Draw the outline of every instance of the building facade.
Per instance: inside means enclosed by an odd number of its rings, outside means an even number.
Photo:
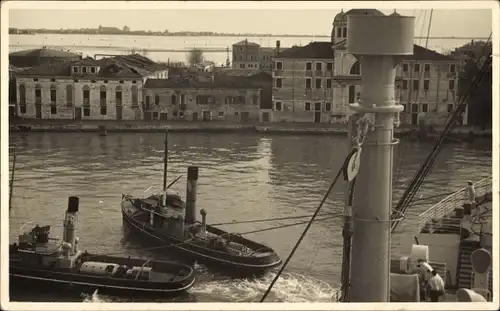
[[[362,99],[361,79],[362,69],[355,56],[346,52],[347,34],[347,16],[352,14],[373,15],[384,15],[380,11],[356,9],[339,13],[334,19],[331,42],[314,42],[302,47],[294,47],[276,56],[273,72],[273,102],[272,121],[280,122],[344,123],[351,112],[349,105]],[[401,122],[414,125],[421,123],[440,125],[444,124],[449,114],[454,109],[457,96],[458,72],[460,68],[460,61],[420,46],[414,45],[414,55],[404,58],[401,64],[397,66],[395,100],[404,106],[405,110],[400,115]]]
[[[99,60],[88,58],[78,61],[47,63],[16,73],[16,80],[17,102],[16,108],[18,116],[23,118],[44,119],[109,120],[131,120],[142,119],[143,112],[142,97],[142,87],[147,78],[168,75],[168,69],[144,60],[140,68],[137,63],[140,58],[132,55],[120,58],[106,58]]]
[[[229,79],[221,77],[208,77],[199,75],[178,79],[150,79],[146,81],[144,88],[144,112],[145,120],[158,120],[162,121],[171,120],[202,121],[227,121],[250,122],[259,121],[260,113],[261,89],[249,85],[245,78],[233,77]]]
[[[232,45],[232,68],[249,72],[255,71],[253,72],[264,71],[271,72],[274,64],[273,60],[276,55],[286,49],[280,48],[280,41],[277,41],[275,47],[262,47],[258,44],[244,40]]]
[[[331,121],[332,112],[332,81],[334,74],[333,55],[330,42],[314,42],[304,47],[293,47],[279,54],[275,59],[275,66],[273,70],[273,91],[272,93],[273,103],[272,122],[305,122],[328,123]]]

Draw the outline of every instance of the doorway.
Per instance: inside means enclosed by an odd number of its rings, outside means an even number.
[[[80,107],[75,107],[74,110],[74,119],[77,120],[81,120],[82,118],[82,108]]]
[[[264,122],[268,122],[270,121],[270,117],[269,112],[264,112],[262,115],[262,121]]]
[[[41,106],[40,104],[36,104],[35,106],[35,110],[36,114],[35,115],[36,119],[41,119],[42,117],[42,111]]]
[[[246,112],[241,112],[240,115],[240,120],[243,122],[248,122],[249,118],[249,112],[244,111]]]
[[[116,106],[116,120],[122,120],[122,115],[123,111],[122,106]]]
[[[192,115],[192,121],[197,121],[198,119],[198,113],[197,112],[193,112]]]
[[[314,116],[314,122],[317,123],[321,123],[321,111],[315,111]]]
[[[211,119],[211,112],[209,111],[203,111],[203,121],[210,121]]]

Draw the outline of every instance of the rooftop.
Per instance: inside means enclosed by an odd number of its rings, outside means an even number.
[[[347,17],[350,15],[360,15],[381,16],[385,16],[381,11],[374,9],[352,9],[346,12],[343,12],[343,10],[335,16],[334,20],[334,24],[336,22],[347,22]]]
[[[49,58],[78,58],[82,57],[78,54],[67,51],[49,49],[45,47],[42,47],[44,48],[19,51],[10,53],[8,57],[28,57]]]
[[[259,44],[252,42],[247,41],[249,40],[243,40],[239,42],[233,44],[233,46],[260,46]]]
[[[312,42],[305,46],[300,47],[296,46],[287,49],[279,53],[276,59],[328,59],[333,60],[334,55],[331,42],[323,42],[315,41],[317,42]]]

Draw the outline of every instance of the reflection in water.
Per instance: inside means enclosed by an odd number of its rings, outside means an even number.
[[[26,221],[35,220],[40,224],[61,224],[69,195],[80,196],[81,211],[79,233],[82,248],[94,252],[122,252],[136,256],[142,254],[124,246],[119,202],[122,192],[145,196],[145,190],[151,186],[161,187],[164,134],[158,133],[124,134],[112,133],[104,137],[91,133],[41,133],[19,134],[11,134],[11,142],[16,144],[18,153],[10,236],[11,240],[17,239],[17,228]],[[208,221],[212,223],[310,214],[314,211],[342,163],[347,152],[344,138],[335,136],[263,136],[255,134],[216,134],[170,133],[169,139],[168,181],[183,173],[182,179],[173,187],[185,196],[186,170],[188,165],[200,166],[198,206],[208,211]],[[338,286],[341,258],[341,218],[316,222],[311,229],[288,266],[289,278],[282,280],[274,296],[276,300],[293,301],[288,292],[309,301],[329,301],[312,294],[313,290],[328,293],[323,284]],[[439,157],[433,171],[417,196],[427,196],[458,189],[469,179],[476,180],[491,174],[491,146],[475,147],[464,145],[447,145]],[[233,294],[248,300],[265,290],[271,279],[271,274],[268,280],[219,282],[201,284],[193,290],[198,301],[230,301]],[[399,197],[433,146],[426,144],[404,143],[395,150],[395,200]],[[298,226],[252,234],[247,237],[272,246],[282,258],[286,258],[304,227]],[[418,213],[427,207],[420,205],[412,209],[399,232],[392,237],[394,253],[408,253]],[[295,221],[281,221],[273,223],[252,223],[222,226],[226,231],[240,232],[260,229]],[[342,210],[343,186],[340,182],[325,205],[324,212]],[[302,284],[300,293],[290,287]]]

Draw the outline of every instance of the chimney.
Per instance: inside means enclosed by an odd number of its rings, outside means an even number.
[[[278,56],[280,52],[280,40],[277,40],[276,43],[275,56]]]

